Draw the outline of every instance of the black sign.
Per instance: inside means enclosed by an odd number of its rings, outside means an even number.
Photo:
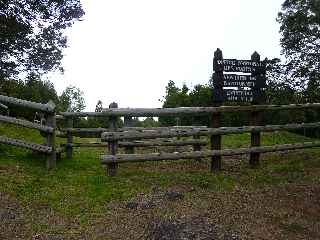
[[[266,87],[266,61],[260,61],[260,55],[256,52],[252,53],[251,60],[223,59],[223,55],[221,50],[217,49],[214,54],[213,63],[213,72],[214,70],[213,79],[213,98],[217,106],[225,101],[236,102],[249,102],[255,104],[259,104],[265,102],[265,96],[264,91]]]
[[[250,73],[254,72],[259,68],[263,70],[265,69],[265,64],[264,62],[260,62],[248,60],[227,59],[225,59],[223,60],[217,60],[217,64],[220,65],[224,64],[223,65],[224,68],[223,71],[228,72],[239,72]]]
[[[225,90],[225,100],[233,102],[252,102],[253,100],[253,93],[252,91],[244,90]]]

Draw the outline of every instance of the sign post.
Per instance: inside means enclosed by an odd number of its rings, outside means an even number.
[[[223,59],[223,55],[221,50],[217,49],[214,54],[213,65],[213,100],[214,106],[221,106],[223,102],[244,102],[254,104],[261,104],[265,103],[265,97],[263,89],[266,87],[266,69],[265,62],[260,62],[260,55],[256,52],[252,53],[251,60]],[[251,125],[256,126],[261,125],[262,121],[262,113],[257,111],[251,113]],[[211,137],[211,150],[221,150],[221,135]],[[253,147],[260,146],[260,132],[253,132],[251,135],[251,146]],[[211,167],[212,171],[216,171],[221,169],[221,156],[213,157]],[[251,166],[255,167],[259,165],[259,153],[250,153],[250,162]],[[212,127],[216,128],[220,127],[220,121],[221,117],[220,113],[212,114]]]
[[[223,61],[223,57],[221,49],[217,49],[214,54],[213,64],[214,74],[214,79],[215,79],[214,83],[213,102],[213,106],[217,107],[222,105],[223,101],[224,101],[223,86],[224,81],[223,68],[224,70]],[[221,143],[222,139],[221,135],[213,135],[210,140],[211,144],[211,149],[214,150],[221,150]],[[211,171],[213,172],[221,170],[221,156],[213,156],[211,160]],[[220,126],[221,117],[221,113],[216,113],[212,114],[212,127],[215,128],[219,128]]]

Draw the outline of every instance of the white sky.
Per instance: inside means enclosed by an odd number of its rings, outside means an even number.
[[[93,111],[98,100],[102,100],[104,107],[108,107],[109,103],[113,101],[117,102],[120,107],[161,107],[160,99],[165,95],[165,87],[169,80],[173,80],[181,88],[183,81],[190,87],[199,84],[207,83],[212,72],[212,60],[214,51],[219,47],[223,52],[225,58],[249,59],[253,51],[259,51],[262,59],[267,58],[279,57],[280,53],[279,38],[279,26],[275,20],[284,0],[154,0],[82,0],[83,6],[86,12],[84,20],[75,24],[68,32],[69,40],[69,48],[65,50],[63,64],[65,71],[64,75],[56,74],[49,76],[51,81],[55,84],[59,94],[69,85],[74,85],[80,88],[84,93],[87,107],[86,111]]]

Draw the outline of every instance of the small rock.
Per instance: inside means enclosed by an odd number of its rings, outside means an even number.
[[[183,193],[174,191],[167,191],[165,194],[166,198],[171,201],[180,200],[178,199],[183,199],[184,197]]]
[[[129,202],[126,204],[126,208],[133,209],[137,209],[138,207],[138,203],[136,202],[131,202],[133,201]]]
[[[0,213],[0,220],[14,220],[16,219],[16,215],[13,213],[7,212],[4,212]]]
[[[143,209],[150,209],[154,207],[155,205],[152,201],[148,201],[146,202],[142,202],[140,206],[142,210]]]

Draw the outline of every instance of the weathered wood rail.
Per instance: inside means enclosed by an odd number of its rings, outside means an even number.
[[[61,149],[56,147],[56,136],[55,132],[56,128],[56,124],[55,111],[56,107],[54,103],[50,101],[46,104],[37,103],[6,96],[0,94],[0,101],[1,105],[6,106],[1,103],[4,103],[14,107],[14,106],[18,106],[45,113],[46,125],[43,125],[25,120],[11,117],[7,116],[0,115],[0,122],[7,123],[27,128],[32,129],[38,130],[44,134],[46,138],[46,144],[39,144],[26,142],[22,140],[10,138],[5,136],[0,136],[0,144],[12,145],[14,146],[32,150],[41,153],[46,153],[47,157],[46,165],[48,169],[54,168],[56,165],[56,161],[57,155]]]
[[[123,116],[127,118],[133,117],[178,116],[191,114],[197,116],[205,114],[211,114],[213,118],[213,126],[211,127],[173,128],[149,129],[137,129],[131,128],[117,129],[114,131],[107,130],[101,134],[101,146],[112,148],[114,150],[102,156],[102,164],[109,166],[113,165],[112,171],[108,171],[110,176],[115,175],[118,163],[127,162],[169,160],[190,159],[197,159],[205,157],[211,157],[211,171],[219,171],[221,168],[221,157],[244,154],[250,154],[250,164],[256,168],[259,164],[259,155],[262,153],[300,149],[316,147],[320,147],[320,142],[288,144],[271,146],[260,146],[260,132],[268,132],[312,128],[316,128],[320,127],[320,122],[308,123],[295,123],[279,125],[254,125],[255,121],[250,121],[253,126],[231,127],[220,127],[220,113],[237,112],[248,112],[251,119],[255,118],[255,113],[260,112],[271,111],[294,110],[299,109],[303,110],[310,109],[320,109],[320,103],[310,103],[308,104],[270,105],[230,106],[204,107],[170,108],[168,109],[143,109],[139,108],[131,109],[105,109],[100,113],[78,113],[74,114],[66,113],[61,114],[68,117],[73,116],[108,116],[119,117]],[[211,150],[203,150],[199,149],[188,152],[161,153],[145,154],[135,154],[129,151],[124,154],[118,154],[118,147],[128,143],[134,145],[134,141],[141,140],[137,142],[145,143],[145,139],[153,140],[151,139],[182,137],[192,137],[196,138],[202,136],[207,136],[211,141]],[[250,148],[230,149],[221,149],[222,136],[230,134],[240,134],[249,132],[252,136]]]
[[[233,149],[215,150],[204,151],[188,152],[161,153],[141,154],[130,154],[106,155],[102,156],[102,164],[107,164],[113,162],[121,163],[122,162],[140,162],[149,161],[172,160],[188,159],[195,158],[199,158],[217,156],[230,156],[247,154],[254,153],[266,153],[271,152],[293,150],[311,148],[316,147],[320,147],[320,141],[316,142],[309,142],[293,144],[287,144],[271,146],[265,146],[246,148]]]
[[[117,108],[113,109],[109,108],[105,108],[102,112],[65,112],[59,113],[65,117],[96,117],[115,116],[122,117],[126,116],[135,117],[151,117],[166,116],[189,115],[206,115],[216,113],[244,112],[265,111],[293,110],[300,109],[320,109],[320,103],[307,103],[305,104],[300,104],[278,105],[253,105],[243,106],[239,105],[231,106],[209,107],[190,107],[168,108]]]
[[[8,110],[8,107],[5,105],[0,103],[0,108],[2,108]]]
[[[165,139],[167,140],[147,141],[124,141],[118,142],[118,146],[121,147],[144,147],[165,146],[180,146],[197,145],[204,146],[208,144],[208,142],[204,140],[187,140],[183,141],[175,140],[169,140]],[[96,148],[103,147],[108,147],[108,143],[103,143],[96,142],[92,143],[74,143],[70,145],[73,147],[89,147],[87,148],[94,147],[92,148],[98,147]]]
[[[105,132],[101,134],[102,141],[111,141],[127,139],[148,139],[159,138],[174,137],[181,136],[179,137],[198,136],[225,135],[230,134],[250,133],[259,132],[269,132],[283,130],[290,130],[308,128],[313,128],[320,127],[320,121],[315,123],[288,124],[282,125],[277,125],[255,126],[232,127],[210,128],[198,129],[196,128],[188,130],[171,130],[163,131],[149,130],[141,132],[134,132],[130,131],[124,132]]]

